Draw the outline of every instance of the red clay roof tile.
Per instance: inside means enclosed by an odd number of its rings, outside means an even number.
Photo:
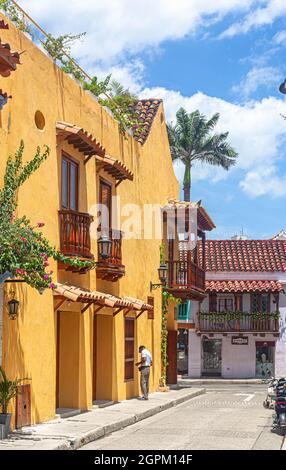
[[[259,280],[230,280],[206,280],[206,292],[221,292],[225,293],[246,292],[279,292],[283,291],[282,285],[279,281]]]

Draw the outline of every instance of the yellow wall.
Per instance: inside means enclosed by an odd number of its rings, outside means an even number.
[[[1,159],[0,178],[2,179],[5,159],[17,149],[21,138],[25,143],[25,159],[30,159],[34,154],[37,146],[49,145],[51,152],[49,158],[19,191],[18,215],[26,214],[33,223],[45,221],[43,232],[53,245],[59,246],[58,211],[60,207],[60,153],[63,149],[80,161],[80,211],[88,211],[97,201],[97,181],[95,157],[84,166],[82,154],[69,145],[56,137],[56,121],[66,121],[88,130],[105,147],[108,154],[124,162],[134,174],[134,180],[121,183],[117,190],[123,204],[132,202],[141,206],[145,203],[156,203],[164,205],[169,197],[178,197],[179,188],[172,167],[162,104],[155,118],[149,138],[143,147],[127,134],[126,139],[120,135],[116,121],[97,103],[96,99],[82,89],[74,80],[64,73],[24,35],[7,21],[11,29],[1,31],[1,39],[11,45],[12,50],[25,51],[21,56],[21,63],[9,78],[0,78],[0,87],[13,96],[1,113],[0,138],[0,151]],[[4,330],[3,363],[9,377],[31,377],[32,397],[32,423],[53,419],[55,412],[56,353],[56,325],[52,291],[47,291],[42,295],[24,284],[17,284],[16,294],[21,303],[19,319],[12,323],[4,312]],[[92,406],[93,334],[92,308],[80,314],[82,306],[78,304],[70,305],[65,304],[60,308],[66,335],[61,340],[61,353],[67,355],[71,351],[66,370],[62,372],[62,406],[72,406],[87,409]],[[84,276],[57,270],[57,264],[52,262],[51,267],[55,272],[55,281],[66,282],[93,290],[100,290],[122,296],[131,296],[147,301],[150,280],[158,282],[157,270],[159,263],[159,240],[123,240],[123,262],[126,268],[126,275],[117,283],[97,281],[95,269]],[[111,311],[99,313],[98,324],[97,365],[98,375],[97,384],[98,398],[124,399],[139,394],[139,377],[136,371],[134,382],[124,383],[124,321],[122,311],[112,320]],[[155,320],[148,320],[145,312],[136,322],[136,347],[143,342],[152,352],[155,360],[151,375],[151,390],[156,389],[160,375],[160,345],[161,305],[160,290],[153,292],[155,300]],[[35,126],[34,117],[36,110],[41,110],[45,118],[45,128],[42,132]],[[92,251],[97,258],[97,243],[92,240]],[[74,377],[70,379],[70,371],[74,367]],[[10,285],[6,285],[6,291],[10,289]]]

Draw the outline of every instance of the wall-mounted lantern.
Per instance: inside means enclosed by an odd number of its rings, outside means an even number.
[[[8,301],[8,313],[9,317],[11,320],[15,320],[17,318],[18,314],[19,306],[20,302],[17,300],[13,298],[12,300]]]
[[[111,257],[111,254],[112,242],[107,235],[103,235],[102,236],[98,241],[98,253],[99,257],[103,259],[107,259]]]
[[[150,282],[150,291],[154,290],[160,287],[166,286],[167,282],[168,272],[168,268],[166,263],[161,263],[159,268],[158,269],[158,275],[161,282],[160,284],[152,284],[154,283]]]

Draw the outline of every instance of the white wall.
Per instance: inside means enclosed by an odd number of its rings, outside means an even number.
[[[279,325],[280,335],[278,341],[276,342],[275,361],[275,376],[279,377],[286,376],[286,294],[280,294],[279,302],[279,306],[280,316]],[[283,285],[285,292],[286,290],[286,284]]]
[[[256,364],[256,352],[255,341],[259,340],[259,338],[252,335],[243,335],[248,337],[248,345],[232,345],[231,340],[232,334],[226,337],[222,337],[222,377],[227,378],[254,378],[256,371],[255,372]]]
[[[201,337],[196,334],[195,331],[189,330],[189,346],[188,369],[188,375],[193,378],[199,378],[201,375]]]

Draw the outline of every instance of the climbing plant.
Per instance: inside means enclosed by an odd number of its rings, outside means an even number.
[[[20,277],[31,286],[39,290],[45,288],[54,288],[55,284],[51,281],[53,272],[49,268],[49,259],[52,258],[75,267],[93,267],[94,263],[91,261],[84,262],[77,258],[70,258],[65,256],[50,245],[49,241],[44,237],[40,229],[45,225],[43,221],[38,221],[36,225],[32,225],[29,219],[25,216],[17,217],[16,212],[18,204],[18,190],[40,166],[47,158],[50,152],[47,146],[43,153],[38,146],[35,156],[31,160],[24,164],[23,161],[24,143],[21,141],[19,148],[13,157],[11,155],[7,161],[4,177],[4,183],[0,193],[0,274],[10,273],[12,277]]]
[[[111,74],[102,80],[99,80],[97,76],[90,77],[70,56],[72,45],[77,41],[82,39],[86,33],[81,33],[74,35],[70,34],[66,34],[55,37],[49,33],[43,37],[39,37],[35,32],[35,28],[31,26],[25,16],[11,0],[0,0],[0,7],[21,31],[29,33],[33,38],[36,37],[40,42],[43,47],[54,61],[58,62],[63,71],[71,75],[80,82],[83,88],[95,95],[101,105],[108,108],[118,122],[120,132],[124,135],[126,130],[130,129],[137,133],[141,131],[140,115],[136,108],[138,97],[131,93],[115,80],[111,81]]]

